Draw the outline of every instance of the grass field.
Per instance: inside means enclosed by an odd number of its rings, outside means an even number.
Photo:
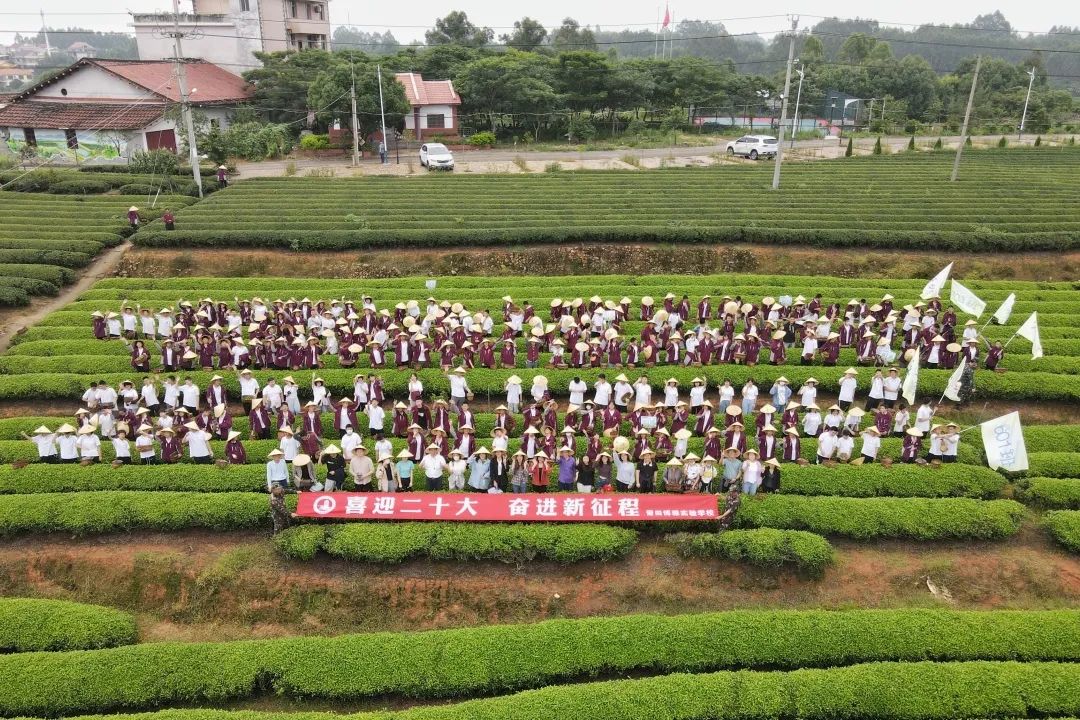
[[[148,208],[146,196],[103,195],[73,196],[12,192],[4,192],[0,197],[0,306],[26,305],[33,295],[57,295],[60,287],[73,281],[79,268],[85,267],[103,248],[118,245],[129,232],[127,212],[131,205],[139,206],[142,217],[148,220],[158,217],[166,206],[177,208],[191,204],[196,199],[183,196],[164,196],[157,198],[157,210]]]
[[[953,155],[944,153],[878,156],[823,163],[792,164],[785,168],[782,192],[770,192],[771,167],[766,164],[708,169],[677,169],[643,172],[583,172],[536,175],[479,175],[334,179],[266,178],[239,183],[178,215],[178,231],[169,234],[155,224],[136,235],[135,243],[148,246],[275,247],[299,249],[330,249],[406,246],[419,247],[581,241],[748,242],[996,251],[1073,249],[1080,241],[1080,190],[1074,180],[1080,149],[1062,147],[975,151],[967,153],[961,183],[947,182]]]

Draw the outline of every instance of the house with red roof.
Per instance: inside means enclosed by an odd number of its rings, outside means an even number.
[[[405,130],[413,132],[413,136],[420,141],[434,136],[455,137],[459,135],[458,108],[461,104],[461,98],[456,92],[450,80],[424,80],[419,73],[408,72],[395,74],[397,81],[403,85],[408,100],[412,108],[412,112],[405,116]]]
[[[36,147],[40,155],[67,154],[85,158],[94,156],[129,157],[136,151],[164,148],[176,152],[177,146],[180,93],[173,62],[83,58],[70,66],[19,93],[0,109],[0,136],[15,152],[27,145]],[[200,60],[184,60],[192,108],[214,125],[225,129],[237,107],[249,99],[252,88],[238,76],[216,65]]]

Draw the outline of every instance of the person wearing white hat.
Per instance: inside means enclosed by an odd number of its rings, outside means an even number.
[[[839,383],[838,406],[845,411],[850,407],[854,401],[857,384],[858,371],[853,368],[848,368],[840,379]]]
[[[96,426],[88,424],[78,430],[76,443],[79,453],[80,463],[85,464],[100,462],[102,458],[101,442],[96,432]]]
[[[466,372],[464,367],[460,366],[446,375],[450,389],[450,403],[455,412],[460,412],[461,403],[467,402],[468,397],[471,392],[466,379]]]
[[[284,457],[284,453],[278,449],[274,449],[269,453],[266,465],[266,482],[268,491],[272,491],[276,488],[283,490],[288,489],[289,479],[289,469]]]
[[[228,463],[232,465],[243,465],[247,464],[247,453],[240,439],[242,433],[230,430],[225,438],[226,442],[225,449],[225,458]]]
[[[228,186],[227,167],[224,165],[218,165],[216,172],[216,176],[219,188],[224,188]]]
[[[759,458],[758,452],[754,449],[750,449],[745,452],[745,457],[742,464],[741,472],[742,476],[741,483],[741,490],[743,494],[750,495],[755,495],[762,481],[764,467]]]
[[[447,468],[447,461],[440,452],[440,447],[433,443],[427,446],[425,454],[421,459],[419,465],[424,473],[427,491],[439,491],[442,486],[442,477]],[[400,476],[401,467],[400,462],[398,468]],[[404,485],[404,475],[402,481]]]
[[[811,403],[810,405],[806,405],[806,412],[803,418],[803,432],[808,437],[817,437],[820,431],[822,423],[822,417],[816,404]]]
[[[377,463],[374,467],[375,486],[379,492],[396,492],[400,489],[405,490],[401,485],[393,455],[388,452],[380,454],[377,458]],[[354,464],[359,453],[354,456]],[[410,479],[410,490],[411,488],[411,477]]]
[[[827,460],[831,460],[837,451],[838,443],[838,437],[836,431],[830,427],[825,427],[818,438],[817,452],[815,460],[816,464],[821,464]]]
[[[881,438],[881,434],[877,427],[872,425],[861,433],[861,456],[864,464],[875,462],[880,449]]]
[[[117,465],[130,464],[132,460],[131,451],[131,444],[128,438],[128,431],[126,425],[121,425],[116,431],[115,435],[111,439],[111,443],[113,447],[114,455],[113,466]]]
[[[24,439],[34,442],[38,453],[38,462],[41,463],[53,464],[59,462],[59,458],[57,446],[57,435],[43,425],[34,430],[33,435],[29,435],[24,432],[20,433]]]
[[[212,464],[214,459],[210,443],[212,437],[210,433],[192,421],[185,424],[188,431],[183,435],[182,443],[188,446],[190,460],[196,464]]]

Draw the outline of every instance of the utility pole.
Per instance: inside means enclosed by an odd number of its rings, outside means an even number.
[[[1036,68],[1033,66],[1031,70],[1026,74],[1029,74],[1029,84],[1027,89],[1021,122],[1019,127],[1018,140],[1021,139],[1026,120],[1026,115],[1028,107],[1034,79],[1036,74]]]
[[[785,82],[781,106],[781,114],[779,126],[772,184],[772,189],[776,191],[779,187],[783,150],[784,134],[787,115],[787,110],[790,88],[797,26],[799,20],[798,16],[793,16],[785,78]]]
[[[186,131],[189,154],[189,160],[199,197],[203,198],[203,189],[194,126],[190,106],[190,98],[183,60],[181,40],[182,33],[179,28],[179,0],[173,0],[174,16],[174,27],[172,35],[174,41],[175,67],[181,99],[181,112]]]
[[[954,183],[957,179],[962,152],[967,136],[971,111],[975,95],[978,77],[981,65],[981,56],[977,56],[977,60],[970,90],[960,137],[952,171],[950,181]]]
[[[799,81],[793,121],[792,126],[792,131],[790,145],[793,149],[796,137],[798,125],[798,117],[801,98],[801,89],[805,75],[804,66],[801,62],[800,67],[797,71],[799,77]]]
[[[386,133],[385,116],[384,108],[383,91],[381,76],[381,64],[377,66],[377,76],[379,88],[380,115],[381,123],[382,142],[385,148],[388,150],[388,141]]]
[[[47,57],[51,57],[51,47],[49,39],[45,17],[43,9],[40,12],[42,23],[42,34],[43,34],[46,46],[46,53]]]
[[[352,73],[350,92],[351,106],[351,127],[352,143],[353,147],[352,152],[352,166],[355,167],[359,165],[359,133],[356,104],[355,72],[353,68]]]

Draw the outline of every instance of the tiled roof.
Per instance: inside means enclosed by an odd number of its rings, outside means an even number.
[[[460,105],[461,101],[450,80],[424,80],[419,73],[397,73],[396,78],[404,87],[409,104],[414,106],[435,105]]]
[[[158,95],[165,101],[180,102],[179,87],[174,75],[174,63],[169,61],[116,60],[85,58],[19,94],[21,98],[29,98],[39,90],[85,67],[96,66],[150,92]],[[191,98],[192,105],[233,103],[247,100],[253,88],[242,79],[214,64],[199,60],[186,60],[185,65],[188,87],[192,89]]]
[[[11,103],[0,109],[0,126],[55,129],[96,130],[130,130],[143,128],[161,118],[165,111],[165,106],[158,104],[124,104],[69,102],[45,102],[26,100]]]

